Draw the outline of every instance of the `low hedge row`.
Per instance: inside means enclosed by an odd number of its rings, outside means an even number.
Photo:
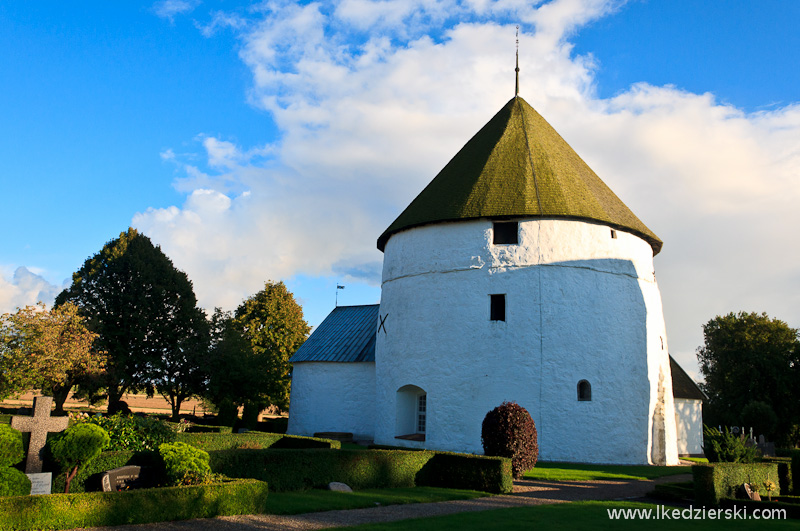
[[[753,463],[749,464],[737,463],[711,463],[700,465],[692,465],[694,484],[695,501],[698,505],[717,506],[723,498],[735,498],[738,487],[745,483],[758,485],[761,496],[766,497],[767,493],[763,488],[763,483],[768,480],[775,482],[778,489],[771,494],[776,497],[780,492],[778,469],[778,463]]]
[[[185,429],[185,433],[225,433],[229,434],[232,433],[232,427],[230,426],[204,425],[200,424],[193,424]],[[174,426],[179,426],[178,424],[174,423],[169,423]]]
[[[794,482],[793,487],[794,487],[793,494],[800,494],[800,449],[793,449],[790,454],[792,474],[794,478],[797,478],[797,482]]]
[[[177,434],[177,441],[186,443],[199,448],[208,452],[240,448],[251,449],[282,448],[302,449],[315,448],[341,448],[341,442],[326,439],[259,432],[231,433],[226,434],[220,433],[192,433],[185,432]]]
[[[134,490],[123,492],[108,492],[69,494],[57,494],[46,496],[0,497],[0,530],[66,529],[99,526],[108,526],[213,517],[223,515],[256,514],[265,511],[268,492],[267,483],[255,480],[238,480],[215,484]]]
[[[425,486],[474,490],[495,493],[510,493],[513,489],[513,480],[511,459],[507,458],[440,452],[435,452],[433,456],[418,473],[416,479],[416,486]]]
[[[209,452],[212,471],[231,477],[246,477],[267,481],[274,492],[322,488],[332,481],[343,482],[355,489],[429,486],[475,490],[496,493],[512,492],[511,461],[505,458],[419,451],[377,450],[370,451],[354,450],[342,450],[334,451],[318,449],[287,451],[271,449],[269,450],[226,450]]]
[[[762,463],[774,463],[778,465],[778,474],[780,491],[786,494],[793,493],[794,491],[794,483],[793,478],[794,476],[791,458],[789,457],[762,457]]]
[[[242,448],[339,448],[341,443],[335,441],[305,437],[283,436],[285,435],[247,432],[240,434],[196,433],[179,433],[177,440],[197,447],[206,451],[215,451]],[[72,493],[100,491],[102,474],[106,471],[128,465],[152,467],[156,476],[163,476],[163,464],[155,452],[105,452],[87,465],[80,468],[70,487]],[[54,470],[52,492],[64,492],[65,482],[64,471],[58,469],[51,461],[48,468]]]

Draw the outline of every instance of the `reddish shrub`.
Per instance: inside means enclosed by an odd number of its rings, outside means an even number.
[[[538,457],[538,445],[536,428],[533,420],[527,410],[513,402],[504,402],[499,406],[488,412],[483,421],[481,437],[485,455],[512,458],[512,472],[515,479],[521,478],[525,471],[532,469],[536,464]]]

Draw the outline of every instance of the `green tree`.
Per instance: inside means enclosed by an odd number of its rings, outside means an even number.
[[[238,409],[250,396],[258,393],[260,385],[259,376],[252,368],[257,366],[257,360],[251,343],[240,330],[235,327],[232,314],[216,308],[210,322],[211,334],[208,369],[209,376],[204,397],[216,407],[219,424],[233,426],[238,418]]]
[[[23,339],[18,330],[13,318],[13,314],[6,313],[0,316],[0,400],[16,395],[34,387],[37,374],[31,358],[27,355],[23,347]]]
[[[306,339],[311,328],[303,318],[302,309],[284,283],[268,281],[263,289],[243,302],[237,309],[233,321],[234,325],[251,344],[255,362],[251,368],[259,386],[253,389],[244,405],[245,409],[244,416],[245,424],[252,424],[260,411],[270,405],[283,409],[288,408],[290,384],[289,376],[291,368],[288,360]]]
[[[89,328],[99,334],[98,346],[109,355],[102,385],[107,394],[110,409],[114,408],[125,392],[147,391],[150,395],[157,390],[170,401],[175,419],[183,400],[199,391],[197,378],[206,357],[205,343],[207,331],[203,312],[197,307],[192,285],[185,273],[176,269],[167,256],[145,236],[130,228],[87,260],[73,276],[73,284],[56,298],[56,306],[73,301],[87,319]]]
[[[24,379],[28,386],[40,388],[45,395],[53,396],[56,406],[56,413],[63,414],[63,405],[74,385],[88,375],[101,371],[105,361],[105,355],[92,348],[97,335],[86,328],[76,305],[70,303],[48,310],[44,304],[36,305],[18,309],[16,313],[3,317],[11,326],[6,329],[14,338],[6,344],[19,351],[13,356],[19,365],[16,369],[29,372]]]
[[[703,326],[705,342],[697,353],[701,371],[705,378],[704,390],[709,397],[710,412],[721,424],[738,425],[742,423],[741,413],[751,401],[756,400],[764,403],[774,411],[778,419],[775,434],[779,442],[788,443],[794,425],[800,423],[800,411],[797,407],[796,397],[800,387],[800,342],[798,338],[798,330],[790,327],[783,321],[771,318],[766,314],[740,312],[714,318]]]

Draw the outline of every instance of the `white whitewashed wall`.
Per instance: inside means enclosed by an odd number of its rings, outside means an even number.
[[[485,413],[505,400],[516,401],[530,412],[539,431],[540,459],[606,463],[677,463],[676,429],[664,323],[659,292],[654,278],[652,252],[648,243],[634,235],[618,230],[614,239],[608,226],[577,221],[521,220],[519,245],[499,246],[491,245],[492,223],[484,220],[434,224],[400,232],[390,237],[385,249],[381,305],[386,330],[378,332],[376,350],[376,443],[482,453],[480,430]],[[427,430],[425,443],[396,439],[397,390],[409,384],[427,391]],[[489,319],[489,294],[506,294],[506,322],[494,322]],[[577,401],[577,383],[585,378],[592,385],[592,401]]]
[[[681,399],[675,398],[675,410],[677,430],[678,452],[681,455],[692,454],[703,454],[703,447],[702,401],[695,399]]]
[[[302,435],[309,436],[316,432],[352,432],[357,439],[373,439],[375,423],[375,362],[340,363],[336,362],[300,362],[293,365],[288,428],[287,433],[294,435]]]

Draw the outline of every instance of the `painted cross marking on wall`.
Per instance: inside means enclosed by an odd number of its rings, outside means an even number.
[[[380,316],[380,313],[379,315],[380,323],[378,328],[378,332],[380,332],[382,328],[386,336],[387,332],[387,331],[385,327],[385,322],[388,317],[388,313],[384,316]]]
[[[34,410],[33,417],[23,416],[12,416],[11,427],[21,432],[27,432],[31,433],[25,469],[26,473],[42,473],[42,452],[45,446],[48,432],[59,432],[66,429],[69,421],[68,417],[50,417],[50,411],[53,397],[42,396],[34,398],[33,406]]]

